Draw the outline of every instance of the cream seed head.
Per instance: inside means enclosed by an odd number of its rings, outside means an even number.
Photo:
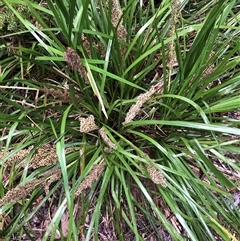
[[[145,93],[140,94],[137,98],[137,100],[136,104],[133,104],[130,108],[126,115],[125,121],[122,124],[124,125],[132,121],[136,115],[140,112],[141,108],[145,102],[146,102],[151,98],[153,94],[157,94],[162,93],[164,84],[163,82],[159,82],[150,88],[150,90]]]
[[[105,162],[104,162],[100,164],[95,164],[92,169],[89,173],[85,178],[83,182],[79,185],[74,195],[76,197],[78,197],[82,192],[83,191],[92,186],[94,181],[97,180],[103,171],[105,167]]]
[[[31,160],[30,165],[32,168],[36,169],[43,166],[50,166],[56,163],[57,163],[58,159],[55,146],[51,144],[45,144],[37,150],[37,151],[33,156]]]
[[[165,178],[161,171],[157,169],[157,168],[152,165],[146,165],[147,169],[148,172],[152,181],[156,184],[158,184],[164,187],[168,186],[167,185],[166,179]]]
[[[170,25],[170,30],[168,35],[169,37],[175,34],[175,26],[177,22],[177,21],[180,17],[180,11],[179,11],[181,3],[180,1],[176,1],[176,0],[172,2],[171,6],[171,10]],[[168,45],[169,52],[167,58],[167,65],[169,70],[172,71],[174,64],[176,61],[175,45],[175,41],[171,41]]]
[[[17,163],[21,160],[27,157],[27,156],[30,152],[32,150],[33,146],[28,147],[27,149],[23,149],[19,151],[13,155],[9,158],[7,160],[5,163],[5,165],[9,166],[13,164],[13,163]],[[3,157],[4,153],[2,152],[0,152],[0,158]],[[12,152],[8,152],[5,154],[9,154]]]
[[[36,185],[40,184],[42,181],[42,179],[36,179],[29,182],[24,185],[20,185],[10,190],[5,194],[3,198],[0,199],[0,207],[4,206],[4,205],[9,203],[11,202],[15,203],[22,199],[27,197],[27,195],[28,195],[35,189]]]
[[[93,114],[92,116],[91,114],[89,117],[85,118],[80,117],[79,119],[80,121],[80,132],[84,133],[88,133],[99,128],[98,127],[95,123]]]
[[[34,169],[36,169],[43,166],[49,166],[53,165],[58,162],[58,157],[56,151],[55,145],[49,144],[44,144],[44,145],[37,149],[37,150],[33,155],[30,161],[29,166]],[[4,163],[6,166],[10,166],[14,163],[18,164],[18,162],[27,157],[30,153],[30,152],[33,148],[33,145],[29,147],[21,150],[12,156]],[[26,165],[27,160],[22,162],[21,162],[18,167],[20,167],[24,168]],[[70,148],[66,148],[66,153],[68,153],[72,151],[74,149]],[[3,152],[0,152],[0,158],[3,157]]]
[[[107,143],[107,145],[111,148],[115,150],[117,149],[117,147],[110,139],[107,135],[103,127],[99,130],[100,137],[101,136],[105,143]]]

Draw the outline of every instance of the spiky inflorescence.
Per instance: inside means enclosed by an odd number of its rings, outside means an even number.
[[[105,143],[107,143],[109,147],[115,150],[117,149],[117,147],[110,139],[107,135],[103,127],[100,129],[99,128],[99,133],[102,138],[103,139]]]
[[[58,161],[58,157],[57,155],[55,146],[51,144],[46,144],[37,150],[36,154],[34,154],[31,160],[30,165],[32,168],[36,169],[43,166],[49,166],[54,164]]]
[[[106,4],[109,8],[112,7],[111,10],[111,20],[112,24],[116,29],[117,27],[117,35],[120,40],[125,41],[126,41],[126,37],[127,33],[126,30],[123,25],[122,16],[123,14],[120,6],[118,0],[107,0],[106,3]],[[110,6],[111,4],[112,2],[112,6]]]
[[[104,58],[105,57],[106,49],[103,43],[99,41],[93,41],[93,46],[92,46],[97,53],[98,53],[100,58]],[[91,47],[89,39],[86,35],[82,34],[82,44],[83,48],[87,53],[89,57],[90,59],[92,55],[91,52]]]
[[[27,197],[36,187],[38,185],[45,180],[43,178],[39,179],[33,180],[29,182],[24,185],[20,185],[10,190],[6,193],[2,199],[0,199],[0,207],[4,206],[4,205],[9,203],[11,202],[15,203],[22,199]]]
[[[170,37],[174,35],[175,33],[175,26],[180,15],[179,9],[180,7],[181,2],[177,0],[178,1],[173,1],[171,7],[172,12],[171,13],[171,17],[169,23],[170,21],[170,30],[168,36]],[[175,42],[174,40],[169,43],[169,52],[167,58],[167,65],[170,71],[173,69],[173,66],[176,61],[175,46]]]
[[[216,68],[214,64],[210,64],[212,65],[207,66],[205,70],[203,71],[201,79],[207,78],[208,77],[214,72]],[[211,52],[208,59],[209,60],[214,56],[215,52],[213,51],[211,51]]]
[[[90,58],[91,56],[91,48],[90,43],[88,39],[88,37],[83,34],[82,33],[81,39],[82,37],[82,44],[83,48],[87,53]]]
[[[124,125],[132,121],[136,115],[140,112],[141,108],[145,102],[149,100],[153,94],[160,93],[162,92],[163,88],[163,82],[160,82],[150,88],[150,90],[143,94],[140,94],[137,98],[137,102],[131,106],[128,112],[127,113],[125,120],[122,124]]]
[[[107,0],[106,3],[106,4],[110,9],[111,7],[111,20],[112,24],[116,29],[116,34],[118,38],[124,42],[126,42],[127,36],[127,32],[123,24],[122,17],[123,14],[120,6],[118,0]],[[123,46],[122,45],[120,49],[122,57],[124,57],[125,51],[125,47]]]
[[[19,151],[13,155],[9,158],[7,160],[4,164],[8,166],[10,166],[14,163],[16,163],[25,158],[30,152],[33,148],[33,146],[28,147],[27,149],[23,149]],[[3,158],[4,154],[3,152],[0,152],[0,159]],[[7,152],[6,155],[10,154],[12,152]]]
[[[60,89],[56,90],[52,88],[49,88],[45,87],[41,90],[48,94],[52,95],[54,98],[59,100],[63,103],[70,103],[71,101],[70,95],[67,89],[66,90],[65,88],[63,93]]]
[[[58,157],[57,155],[55,146],[51,144],[44,144],[44,145],[40,147],[32,157],[29,164],[31,168],[36,169],[43,166],[48,166],[53,165],[58,161]],[[28,148],[21,150],[9,158],[7,160],[4,164],[7,166],[11,166],[13,163],[17,163],[28,156],[30,152],[33,148],[33,146],[28,147]],[[19,166],[20,167],[25,167],[27,161],[23,161]],[[70,148],[66,148],[66,153],[68,153],[74,149]],[[4,152],[0,152],[0,158],[4,157]],[[5,153],[7,154],[11,153],[10,151],[9,153]]]
[[[150,164],[146,165],[146,167],[151,179],[155,184],[159,184],[164,187],[167,187],[167,183],[165,178],[161,171],[157,169],[157,168],[152,165],[148,165]]]
[[[88,133],[99,128],[98,127],[95,123],[93,114],[92,116],[91,114],[89,117],[85,118],[80,117],[79,119],[80,121],[80,132],[84,133]]]
[[[78,71],[78,72],[83,79],[87,82],[88,82],[88,80],[87,73],[85,68],[82,64],[80,60],[80,59],[79,55],[75,52],[75,50],[69,47],[67,47],[66,51],[64,53],[64,57],[68,65],[68,67],[74,70]]]
[[[49,188],[52,183],[59,180],[61,177],[62,173],[60,169],[54,169],[49,171],[45,173],[44,172],[44,176],[45,182],[43,183],[43,187],[47,196],[48,192],[49,194]]]
[[[105,167],[105,162],[100,163],[102,164],[95,164],[90,172],[85,178],[83,182],[79,185],[74,195],[76,197],[78,197],[82,192],[84,190],[88,188],[92,187],[94,181],[97,180],[103,171]]]

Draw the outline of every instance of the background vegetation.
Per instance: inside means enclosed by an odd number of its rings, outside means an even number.
[[[0,113],[0,173],[0,237],[6,240],[198,240],[238,240],[240,227],[239,193],[240,169],[239,160],[240,148],[239,141],[240,77],[239,58],[240,42],[240,18],[239,3],[233,0],[205,1],[139,1],[95,0],[75,1],[59,0],[33,1],[1,0],[0,5]]]

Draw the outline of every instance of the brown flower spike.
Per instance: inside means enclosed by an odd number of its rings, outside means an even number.
[[[87,73],[85,68],[82,64],[80,60],[80,59],[79,55],[75,52],[75,50],[69,47],[67,47],[66,52],[64,54],[64,58],[65,58],[69,68],[74,69],[72,70],[77,70],[81,77],[86,81],[88,81]]]
[[[125,28],[124,27],[121,19],[123,14],[120,6],[118,0],[107,0],[106,3],[107,6],[110,6],[112,1],[112,6],[111,21],[113,26],[116,27],[117,27],[117,35],[120,40],[125,41],[126,41],[126,37],[127,33]]]

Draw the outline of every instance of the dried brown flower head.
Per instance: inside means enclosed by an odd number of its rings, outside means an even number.
[[[115,150],[117,149],[117,147],[110,139],[107,135],[103,127],[100,129],[99,128],[99,133],[102,138],[103,139],[105,143],[107,143],[109,147]]]
[[[88,54],[89,57],[91,57],[91,48],[90,43],[88,39],[88,37],[86,37],[83,33],[82,35],[82,44],[84,49]]]
[[[111,4],[112,3],[111,21],[113,26],[116,27],[117,27],[117,34],[118,38],[124,41],[126,41],[126,30],[123,25],[122,20],[122,16],[123,14],[120,6],[118,0],[107,0],[106,3],[106,4],[109,8]]]
[[[95,123],[93,114],[92,116],[91,114],[89,117],[85,118],[80,117],[79,119],[80,121],[80,132],[84,133],[88,133],[99,128],[98,127]]]
[[[88,80],[87,73],[85,68],[82,64],[80,60],[80,59],[79,55],[75,52],[75,50],[69,47],[68,46],[64,54],[64,58],[65,58],[69,68],[73,69],[74,70],[78,71],[78,72],[83,79],[87,82]]]
[[[124,42],[126,41],[127,36],[127,32],[123,24],[122,17],[123,14],[120,6],[118,0],[107,0],[106,3],[106,4],[110,9],[110,5],[112,7],[111,10],[111,20],[112,24],[116,29],[116,34],[118,38]],[[121,46],[121,51],[122,57],[124,57],[125,51],[125,47],[123,46]]]
[[[103,43],[99,40],[97,41],[93,41],[93,46],[92,46],[102,59],[103,58],[104,58],[106,51],[106,49]],[[87,53],[89,57],[90,59],[92,55],[91,54],[91,46],[89,40],[89,39],[86,35],[82,34],[82,42],[83,48]]]
[[[105,162],[104,162],[100,164],[95,164],[90,172],[85,178],[83,182],[79,185],[74,195],[76,197],[78,197],[82,192],[84,190],[91,187],[92,186],[94,181],[97,180],[103,171],[105,166]]]
[[[71,101],[70,95],[67,89],[66,90],[65,88],[63,93],[60,89],[56,90],[52,88],[49,88],[45,87],[41,90],[48,94],[52,95],[55,99],[59,99],[62,103],[70,103]]]

